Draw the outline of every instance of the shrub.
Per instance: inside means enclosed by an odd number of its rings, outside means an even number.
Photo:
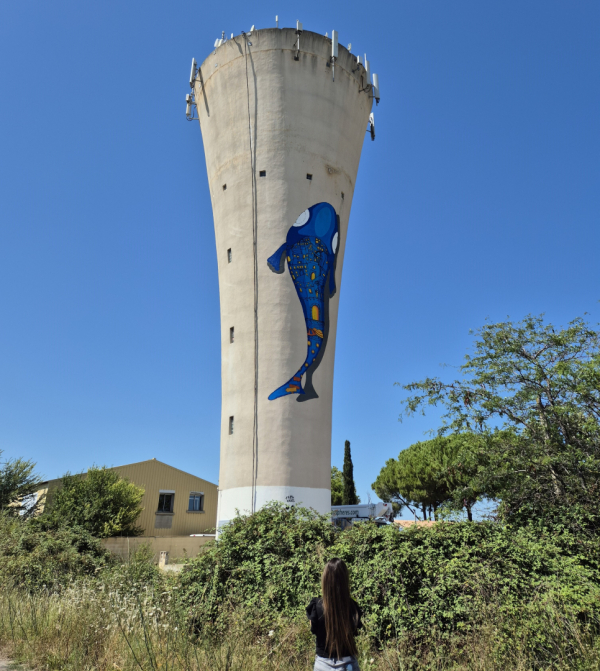
[[[0,585],[5,586],[11,585],[24,588],[29,591],[34,591],[44,587],[50,590],[63,586],[77,576],[92,575],[112,563],[109,553],[101,547],[100,542],[83,529],[71,527],[50,528],[39,518],[24,520],[0,513]]]
[[[304,620],[304,608],[311,597],[320,593],[320,576],[324,562],[337,555],[349,565],[354,596],[364,610],[367,630],[375,642],[409,635],[412,641],[425,644],[434,631],[437,639],[453,644],[479,628],[486,617],[501,629],[524,617],[530,630],[526,644],[543,647],[546,613],[560,611],[563,619],[579,624],[596,623],[600,614],[600,586],[595,565],[576,551],[578,545],[569,537],[556,537],[546,530],[508,527],[490,523],[441,523],[429,529],[419,528],[400,533],[396,528],[364,524],[342,533],[334,532],[327,518],[310,511],[272,504],[254,515],[235,519],[206,553],[192,561],[182,572],[181,597],[199,628],[209,624],[225,629],[228,612],[233,606],[251,610],[259,627],[268,628],[281,617]]]
[[[144,494],[144,489],[122,477],[116,471],[103,467],[92,467],[84,474],[72,475],[68,473],[62,478],[61,485],[54,494],[45,517],[57,526],[66,525],[85,529],[95,537],[100,538],[122,535],[136,536],[142,534],[143,530],[136,523],[142,509],[140,505]]]
[[[303,610],[316,589],[326,557],[326,549],[333,545],[336,533],[327,517],[302,508],[296,508],[273,503],[251,516],[235,518],[221,533],[218,541],[209,546],[205,552],[185,566],[181,574],[182,596],[184,603],[193,610],[200,608],[202,621],[225,625],[223,614],[229,607],[242,606],[255,612],[267,622],[273,621],[273,614],[294,615]]]

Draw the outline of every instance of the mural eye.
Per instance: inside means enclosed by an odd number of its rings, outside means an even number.
[[[296,227],[304,225],[309,219],[310,218],[310,214],[308,209],[306,209],[297,219],[294,225]]]
[[[334,253],[334,255],[337,251],[338,241],[338,232],[336,232],[333,237],[332,242],[332,249]]]

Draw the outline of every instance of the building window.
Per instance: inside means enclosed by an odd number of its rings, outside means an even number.
[[[234,327],[230,327],[230,343],[234,343]]]
[[[191,492],[189,498],[189,506],[188,511],[193,512],[203,512],[204,495],[203,493]]]
[[[313,174],[311,174],[306,173],[308,174],[306,176],[307,180],[311,181],[313,176],[311,175]]]
[[[265,177],[266,175],[266,170],[262,170],[259,172],[259,176],[261,177]]]
[[[228,263],[231,263],[232,259],[232,250],[230,247],[227,251],[227,257]]]
[[[223,184],[223,190],[224,192],[227,188],[227,184]]]
[[[230,416],[229,419],[229,433],[231,436],[234,432],[234,416]]]
[[[159,499],[158,508],[157,512],[168,513],[173,513],[174,493],[159,493]]]

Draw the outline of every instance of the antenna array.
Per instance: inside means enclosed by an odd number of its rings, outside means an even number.
[[[360,56],[356,56],[356,67],[353,72],[364,68],[366,81],[361,81],[361,91],[370,92],[378,105],[380,101],[380,92],[378,75],[374,73],[371,78],[370,63],[364,53],[364,65]],[[195,81],[200,71],[193,57],[190,74],[189,83],[192,92],[186,95],[186,119],[191,120],[198,119],[195,98]],[[332,29],[331,44],[331,56],[329,62],[332,67],[332,81],[335,82],[335,64],[338,59],[339,49],[338,32]],[[297,19],[295,31],[297,38],[294,44],[296,51],[294,60],[299,60],[300,44],[300,37],[303,31],[303,24]],[[375,127],[374,116],[371,112],[369,120],[369,126],[367,130],[371,135],[372,141],[375,137]],[[224,30],[221,36],[214,41],[215,54],[217,48],[227,41]],[[275,18],[277,28],[279,28],[279,18],[277,14]],[[255,25],[253,25],[247,35],[255,31]],[[351,51],[352,46],[350,42],[346,48]],[[235,35],[231,33],[231,40]],[[328,39],[328,32],[324,35]],[[252,46],[249,40],[247,45]],[[247,34],[242,31],[243,36]]]

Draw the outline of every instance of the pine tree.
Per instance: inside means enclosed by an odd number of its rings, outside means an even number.
[[[353,466],[350,445],[350,441],[346,440],[345,443],[345,447],[343,471],[343,505],[356,505],[359,503],[359,499],[357,495],[353,475]]]

